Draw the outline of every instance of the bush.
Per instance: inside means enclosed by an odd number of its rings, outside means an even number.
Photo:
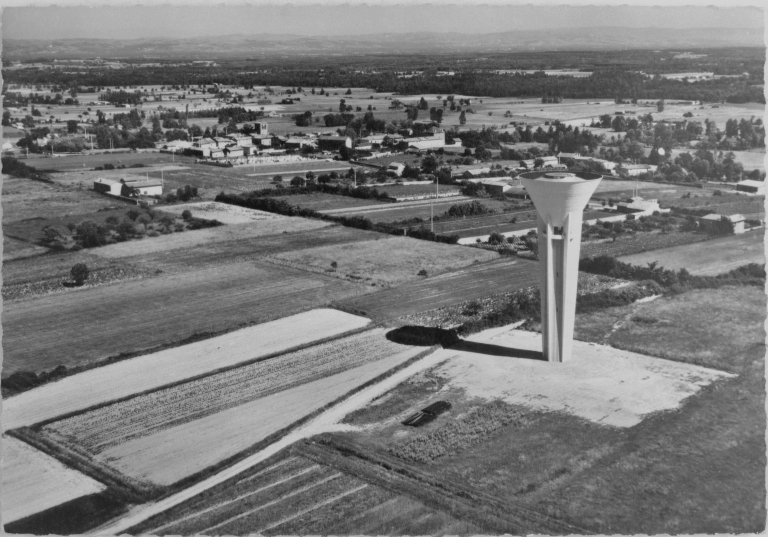
[[[418,273],[417,275],[420,276],[428,276],[428,271],[427,273],[426,269],[421,269]]]
[[[181,214],[183,220],[188,221],[192,218],[192,212],[186,209]]]
[[[73,266],[70,272],[70,274],[76,285],[81,286],[89,276],[89,270],[86,264],[82,263],[78,263]]]
[[[489,237],[488,242],[490,244],[503,244],[507,243],[507,240],[505,236],[499,232],[492,232]]]

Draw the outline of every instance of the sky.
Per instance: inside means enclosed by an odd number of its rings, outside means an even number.
[[[162,37],[179,38],[240,34],[354,35],[376,33],[438,32],[487,33],[515,30],[607,26],[637,28],[642,27],[680,28],[693,27],[724,27],[729,28],[764,27],[764,12],[756,7],[673,6],[669,7],[636,6],[554,5],[443,5],[437,3],[416,5],[328,5],[243,5],[160,5],[93,7],[55,7],[5,7],[2,16],[2,35],[4,39],[59,39],[74,38],[127,39]]]

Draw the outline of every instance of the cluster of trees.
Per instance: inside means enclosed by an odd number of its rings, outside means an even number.
[[[99,95],[99,100],[109,102],[116,105],[136,105],[141,103],[144,96],[149,94],[139,91],[130,92],[123,90],[110,90]]]
[[[73,96],[65,97],[60,93],[56,93],[52,96],[48,94],[43,95],[35,93],[24,95],[18,92],[8,92],[4,94],[4,106],[13,107],[25,107],[32,104],[45,105],[78,105],[79,101],[75,98],[76,92]]]
[[[1,161],[3,173],[14,177],[27,178],[43,182],[52,182],[46,173],[39,171],[35,168],[24,163],[12,157],[2,157]]]

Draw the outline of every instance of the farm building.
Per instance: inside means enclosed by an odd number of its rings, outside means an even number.
[[[616,169],[618,173],[630,176],[636,176],[641,175],[647,173],[652,173],[656,171],[657,167],[653,165],[639,164],[620,164]]]
[[[445,133],[443,129],[432,128],[431,131],[433,133],[428,136],[405,138],[403,141],[407,143],[410,149],[412,147],[419,150],[434,149],[446,146],[445,145]]]
[[[94,181],[94,190],[101,193],[116,196],[123,196],[123,185],[133,189],[135,193],[144,196],[149,196],[162,195],[163,191],[163,185],[161,181],[149,179],[134,179],[130,178],[117,180],[103,178],[99,178]]]
[[[638,213],[642,212],[647,214],[651,214],[655,211],[659,211],[660,207],[657,199],[646,200],[638,196],[630,199],[630,202],[621,202],[617,204],[617,211],[621,213]]]
[[[388,136],[387,134],[372,134],[359,140],[361,144],[379,145],[383,144],[385,140]]]
[[[733,234],[741,234],[745,232],[745,217],[740,214],[727,215],[713,214],[715,213],[701,217],[699,220],[699,225],[701,229],[714,228],[719,228],[722,224],[724,222],[728,221],[733,227]]]
[[[745,180],[736,184],[736,191],[745,193],[750,194],[761,195],[765,195],[766,191],[765,182],[761,181],[749,180]]]
[[[313,140],[308,137],[289,137],[283,144],[285,148],[290,149],[300,149],[305,146],[314,146]]]
[[[486,191],[493,196],[502,196],[513,189],[513,188],[509,182],[511,178],[505,177],[499,177],[495,178],[468,179],[469,182],[482,184]]]
[[[332,150],[330,151],[338,150],[342,147],[352,148],[352,139],[347,136],[319,136],[317,139],[317,145],[319,149],[324,150]]]

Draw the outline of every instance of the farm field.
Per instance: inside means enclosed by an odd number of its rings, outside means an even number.
[[[763,219],[765,212],[764,197],[749,197],[736,194],[729,195],[706,197],[693,197],[686,199],[681,199],[667,202],[674,207],[700,209],[705,209],[715,213],[725,215],[740,214],[748,218]]]
[[[46,253],[50,250],[44,247],[30,244],[24,241],[8,238],[7,236],[3,236],[3,260],[4,262],[36,256]]]
[[[248,224],[256,222],[262,223],[269,220],[280,220],[284,223],[288,223],[283,216],[263,211],[216,202],[194,202],[179,204],[162,206],[161,211],[165,213],[169,213],[180,218],[185,210],[189,210],[194,217],[210,220],[216,220],[228,225],[237,224]]]
[[[455,234],[462,238],[488,235],[494,231],[505,232],[536,228],[537,215],[535,211],[525,211],[527,212],[511,213],[486,217],[480,217],[454,220],[435,224],[435,233],[447,235]],[[589,211],[584,213],[584,220],[599,218],[606,213],[599,211]],[[517,223],[511,223],[512,218],[517,218]]]
[[[125,264],[144,267],[151,272],[163,271],[159,274],[172,274],[216,267],[226,264],[253,261],[262,264],[264,256],[326,245],[352,244],[356,242],[371,240],[383,237],[380,233],[349,228],[337,225],[331,225],[295,233],[291,233],[239,238],[235,240],[206,242],[190,248],[171,249],[163,251],[140,253],[127,257],[110,259],[94,256],[102,262]]]
[[[15,222],[37,218],[54,218],[72,215],[90,213],[109,207],[124,207],[126,211],[131,207],[119,201],[106,198],[90,190],[74,188],[54,183],[47,183],[2,175],[2,197],[3,223]]]
[[[130,173],[146,172],[144,169],[128,169],[130,166],[140,164],[147,166],[167,164],[175,164],[190,165],[194,164],[195,158],[169,154],[150,150],[145,150],[134,153],[126,149],[109,153],[92,153],[60,156],[54,157],[31,154],[29,158],[23,161],[28,165],[39,169],[52,170],[63,172],[80,172],[104,166],[104,164],[125,165],[126,169],[120,171]]]
[[[393,319],[496,294],[512,291],[539,284],[538,263],[515,258],[514,260],[499,260],[488,263],[478,264],[437,276],[406,283],[399,286],[362,297],[338,301],[339,306],[371,317],[376,320]]]
[[[6,304],[1,316],[5,330],[3,377],[20,370],[43,371],[61,365],[70,366],[91,364],[117,354],[137,352],[180,341],[197,334],[220,332],[267,321],[325,305],[334,300],[368,292],[371,288],[339,279],[259,262],[240,262],[176,274],[160,275],[153,278],[127,281],[115,285],[96,287],[76,292],[43,296]],[[91,331],[83,331],[84,326],[93,327]]]
[[[620,257],[618,259],[623,262],[642,266],[655,261],[659,266],[676,271],[685,268],[693,275],[715,275],[723,273],[749,263],[765,263],[764,241],[763,229],[739,235],[724,237],[710,240],[703,244],[698,243],[666,248]]]
[[[42,430],[46,434],[65,439],[95,455],[126,442],[223,411],[321,378],[325,378],[352,368],[409,350],[406,346],[387,341],[383,329],[373,329],[218,373],[195,380],[135,397],[46,425]],[[293,322],[301,322],[300,316],[294,316]]]
[[[296,233],[331,226],[335,224],[318,220],[277,215],[270,213],[261,213],[267,215],[263,219],[245,224],[235,224],[178,233],[108,245],[92,249],[93,254],[106,259],[129,258],[134,256],[150,254],[172,250],[195,248],[206,244],[240,240],[269,235]],[[193,217],[198,215],[193,212]]]
[[[174,534],[198,534],[204,532],[226,532],[232,535],[260,533],[267,535],[294,534],[406,534],[461,533],[478,530],[472,524],[460,522],[449,515],[436,511],[409,497],[395,493],[302,456],[289,454],[287,449],[267,463],[242,474],[210,491],[131,529],[129,533]]]
[[[3,523],[7,524],[80,497],[98,493],[106,488],[103,484],[67,467],[58,461],[21,441],[7,436],[3,436],[2,489]]]
[[[706,248],[706,244],[701,244],[711,240],[711,236],[703,234],[693,233],[674,232],[666,234],[653,232],[644,232],[624,237],[620,236],[615,241],[595,242],[582,243],[580,254],[581,258],[605,255],[615,257],[624,256],[684,245],[695,245],[701,248]]]
[[[418,273],[424,269],[429,275],[497,258],[495,253],[403,237],[381,236],[383,238],[346,245],[325,246],[278,254],[272,258],[276,262],[289,264],[299,268],[307,268],[314,271],[331,271],[338,276],[368,283],[387,286],[419,278]],[[332,263],[337,263],[337,267],[332,267]]]
[[[324,378],[319,378],[237,406],[142,437],[130,440],[105,450],[96,456],[96,460],[107,463],[126,475],[160,484],[169,485],[237,454],[264,440],[314,412],[335,401],[347,393],[412,358],[424,349],[419,347],[412,347]]]
[[[314,210],[321,212],[340,210],[353,210],[357,208],[380,207],[388,207],[392,203],[369,199],[362,199],[346,196],[322,193],[317,193],[280,196],[274,196],[274,199],[284,201],[292,205]]]
[[[3,285],[8,286],[48,279],[59,278],[63,280],[69,280],[71,267],[77,263],[86,263],[90,270],[99,270],[109,268],[133,268],[126,262],[100,258],[89,252],[93,251],[88,249],[77,251],[51,252],[48,248],[32,245],[28,243],[18,241],[29,249],[42,249],[45,254],[31,258],[6,259],[3,266]]]
[[[345,209],[330,209],[321,212],[336,216],[362,216],[376,223],[394,221],[412,218],[418,216],[428,216],[430,210],[434,205],[435,215],[445,212],[453,205],[470,202],[471,198],[463,196],[454,197],[431,200],[422,200],[406,201],[359,207],[352,207]]]
[[[589,382],[600,382],[600,389],[579,391],[554,413],[531,409],[552,402],[546,398],[551,371],[536,377],[542,383],[522,405],[498,400],[521,395],[527,388],[519,375],[500,376],[493,363],[526,371],[547,367],[524,353],[526,346],[518,341],[512,344],[499,340],[470,338],[461,346],[469,353],[476,353],[471,367],[442,374],[458,366],[449,361],[410,379],[345,419],[349,432],[333,433],[327,445],[340,444],[347,460],[351,443],[369,461],[401,459],[401,474],[423,475],[424,490],[437,479],[450,487],[439,490],[465,490],[495,498],[510,511],[516,503],[594,533],[645,533],[718,531],[723,532],[762,531],[765,514],[762,472],[765,461],[765,393],[763,379],[765,297],[753,288],[733,287],[695,291],[654,301],[577,316],[577,338],[646,355],[640,361],[659,365],[654,374],[666,375],[674,370],[691,372],[686,382],[707,383],[688,364],[704,366],[715,387],[697,386],[695,394],[675,384],[674,375],[659,383],[672,390],[651,395],[639,375],[631,385],[589,375]],[[627,420],[631,415],[620,410],[599,423],[567,415],[585,400],[617,389],[619,407],[629,411],[637,405],[658,404],[676,391],[678,410],[647,414],[633,427],[612,426],[604,422]],[[438,399],[451,402],[453,409],[416,431],[398,424],[404,417]],[[494,396],[489,384],[506,382],[509,386]],[[582,343],[589,361],[600,347]],[[628,388],[642,394],[641,399],[629,398]],[[472,383],[472,393],[456,389]],[[489,374],[481,379],[475,378],[484,367]],[[494,400],[483,403],[471,394]],[[633,359],[625,373],[636,367]]]
[[[317,309],[177,347],[171,348],[86,371],[8,398],[5,402],[3,426],[5,430],[26,426],[129,396],[240,364],[365,327],[369,323],[368,319],[329,309]],[[293,333],[296,322],[306,328],[299,334]],[[146,376],[147,369],[154,371],[151,377]],[[285,336],[286,332],[293,334],[289,341]],[[227,353],[218,352],[224,346]],[[258,348],[252,346],[258,340]]]

